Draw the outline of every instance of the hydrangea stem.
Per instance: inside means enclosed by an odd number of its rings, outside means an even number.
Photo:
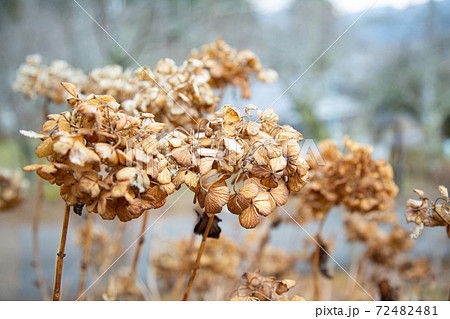
[[[100,268],[100,273],[102,273],[112,264],[113,260],[118,254],[120,250],[120,243],[123,232],[125,225],[125,223],[118,220],[116,226],[113,237],[112,242],[113,243],[109,246],[108,253],[102,264]]]
[[[320,275],[319,262],[321,250],[322,248],[320,242],[321,244],[321,235],[327,214],[325,214],[320,221],[319,224],[317,233],[315,237],[315,250],[313,256],[312,264],[313,272],[313,280],[314,296],[314,300],[316,301],[320,301],[321,299],[320,286]]]
[[[213,216],[209,216],[208,220],[207,225],[204,232],[202,237],[202,241],[198,251],[197,258],[194,266],[192,270],[191,271],[190,277],[185,291],[183,296],[182,301],[186,301],[187,300],[196,275],[197,271],[199,268],[202,255],[204,251],[206,245],[206,241],[210,230],[214,219],[214,214]]]
[[[320,289],[320,279],[319,268],[319,264],[320,246],[316,243],[316,248],[314,252],[313,259],[313,279],[314,297],[314,301],[319,301],[321,300]],[[317,241],[318,237],[316,237]]]
[[[32,264],[35,271],[36,277],[36,283],[41,293],[43,300],[50,300],[49,291],[48,293],[40,263],[39,235],[39,224],[40,218],[42,211],[42,207],[45,195],[45,190],[44,179],[38,178],[37,185],[37,189],[36,202],[34,206],[32,225],[32,235],[33,255],[33,259]],[[49,100],[45,98],[42,108],[43,121],[45,122],[48,112]],[[40,163],[44,164],[44,159],[40,159]]]
[[[65,256],[65,247],[67,236],[68,224],[69,222],[70,206],[66,204],[65,207],[65,211],[62,230],[60,244],[59,252],[57,253],[57,257],[55,277],[55,281],[53,293],[53,301],[60,301],[61,286],[61,282],[63,265],[63,260]]]
[[[144,242],[144,236],[143,236],[146,230],[146,228],[148,217],[148,211],[145,211],[144,214],[141,229],[139,236],[139,239],[133,261],[131,273],[131,278],[135,279],[136,274],[137,266],[140,255],[141,250]]]
[[[259,243],[258,246],[257,253],[256,251],[254,263],[251,268],[254,269],[260,268],[264,253],[267,246],[270,240],[271,236],[271,231],[278,226],[281,222],[281,219],[278,214],[266,227]]]
[[[78,294],[79,298],[76,300],[82,300],[84,293],[85,283],[87,275],[87,270],[90,259],[92,242],[92,237],[93,217],[93,213],[88,213],[87,218],[85,238],[84,247],[84,254],[81,266],[80,280],[78,290]]]
[[[42,210],[42,203],[45,195],[44,184],[44,180],[40,178],[38,180],[36,202],[34,208],[32,224],[32,237],[33,255],[33,259],[32,264],[35,271],[36,277],[36,284],[40,290],[43,300],[49,300],[49,294],[46,287],[40,262],[39,234],[39,222]]]
[[[356,295],[359,289],[358,288],[358,284],[356,283],[362,283],[363,280],[364,268],[366,264],[366,262],[369,256],[369,252],[367,250],[366,252],[362,254],[358,260],[357,267],[356,281],[352,284],[352,290],[351,295],[354,296]]]
[[[186,276],[188,272],[188,268],[182,270],[180,274],[176,283],[173,289],[172,294],[174,297],[179,298]],[[184,256],[183,260],[188,260],[193,250],[193,247],[195,242],[196,234],[192,232],[191,240],[190,238],[189,243],[184,252]]]

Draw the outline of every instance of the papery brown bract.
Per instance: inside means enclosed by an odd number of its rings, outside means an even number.
[[[273,277],[266,277],[260,274],[259,270],[252,272],[247,272],[242,275],[242,277],[246,282],[238,288],[235,296],[230,300],[249,301],[251,300],[256,301],[272,301],[287,300],[286,293],[296,285],[296,281],[287,279],[281,280],[277,280]],[[291,300],[304,300],[303,298],[297,296]]]
[[[277,79],[277,73],[272,70],[263,68],[259,60],[258,56],[249,50],[238,51],[227,44],[223,39],[219,38],[215,42],[203,46],[199,49],[192,50],[191,54],[191,58],[197,59],[202,61],[209,72],[211,76],[210,82],[211,86],[222,90],[228,85],[232,85],[241,88],[243,98],[249,98],[251,94],[249,82],[249,75],[256,74],[259,81],[270,83]]]
[[[406,205],[405,216],[408,223],[415,223],[416,225],[411,234],[411,238],[417,239],[422,234],[424,227],[428,227],[447,226],[447,235],[450,239],[450,203],[448,199],[448,192],[446,187],[441,185],[439,189],[442,197],[441,200],[438,199],[434,202],[425,197],[425,192],[418,190],[413,190],[418,194],[420,198],[419,200],[413,199],[408,199]]]

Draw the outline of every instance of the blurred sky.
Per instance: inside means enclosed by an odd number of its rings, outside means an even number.
[[[430,1],[428,0],[377,0],[379,1],[371,0],[329,0],[334,4],[337,10],[343,13],[354,13],[362,11],[372,6],[377,7],[392,7],[398,9],[403,9],[409,6],[414,5],[420,4]],[[288,7],[292,0],[280,0],[276,1],[270,0],[250,0],[250,1],[258,12],[265,14],[270,14],[275,13],[284,9]],[[442,1],[440,0],[433,0],[436,1]]]
[[[357,12],[362,11],[370,7],[376,0],[330,0],[338,9],[347,12]],[[385,7],[390,6],[399,9],[403,9],[409,6],[424,3],[429,1],[427,0],[379,0],[375,3],[374,7]]]

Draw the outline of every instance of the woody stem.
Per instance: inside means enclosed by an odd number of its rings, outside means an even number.
[[[143,220],[140,233],[139,235],[139,239],[133,261],[131,273],[131,278],[134,279],[136,275],[137,266],[140,255],[141,250],[144,240],[144,236],[143,236],[146,230],[147,221],[148,217],[148,210],[144,212]]]
[[[36,277],[36,283],[40,290],[43,299],[48,300],[50,299],[44,279],[41,266],[40,265],[39,235],[39,222],[42,210],[42,206],[45,195],[45,187],[43,179],[39,178],[38,180],[36,202],[34,208],[32,224],[32,234],[33,256],[33,260],[32,264],[35,271]],[[48,112],[49,100],[45,99],[42,107],[43,117],[43,121],[45,122]],[[40,163],[44,163],[44,159],[40,159]]]
[[[44,183],[43,179],[39,178],[38,181],[36,202],[34,208],[32,224],[32,234],[33,256],[33,260],[32,264],[35,271],[36,277],[36,283],[40,290],[42,296],[44,300],[49,300],[49,295],[46,287],[40,262],[39,237],[39,222],[42,210],[42,204],[45,194]]]
[[[358,287],[357,283],[361,283],[363,278],[364,268],[369,254],[368,250],[363,254],[361,255],[358,261],[357,268],[358,266],[357,271],[355,283],[353,286],[352,293],[351,295],[354,296],[356,292]]]
[[[87,274],[87,270],[90,259],[91,248],[92,244],[92,235],[93,217],[93,213],[88,213],[85,237],[84,248],[84,254],[83,259],[81,265],[81,270],[79,286],[78,291],[78,296],[79,296],[78,300],[82,300],[83,296],[86,278]]]
[[[214,214],[213,216],[209,216],[208,219],[207,225],[202,237],[202,241],[198,251],[197,258],[194,266],[192,270],[191,271],[189,280],[185,291],[183,296],[182,301],[186,301],[188,299],[189,293],[193,284],[197,271],[199,268],[202,255],[204,251],[206,245],[206,241],[212,225],[214,218]]]
[[[316,301],[320,301],[321,299],[320,286],[320,276],[319,263],[321,247],[320,244],[320,238],[324,224],[327,214],[322,217],[322,218],[319,223],[318,230],[315,237],[316,244],[316,248],[314,252],[312,263],[313,273],[313,280],[314,296],[314,300]]]
[[[314,252],[313,259],[313,278],[314,296],[314,300],[316,301],[320,301],[321,297],[320,296],[320,284],[319,263],[319,259],[320,249],[319,245],[316,245],[316,248]]]
[[[69,220],[70,206],[65,203],[65,211],[62,229],[60,244],[59,252],[57,254],[56,270],[55,275],[55,280],[53,294],[53,301],[60,301],[61,283],[63,263],[63,260],[65,256],[65,247]]]
[[[259,268],[261,265],[261,261],[264,254],[265,249],[268,244],[270,240],[271,235],[271,231],[276,227],[277,227],[280,222],[280,218],[278,217],[271,221],[270,225],[268,225],[263,234],[259,243],[257,252],[255,256],[255,263],[253,268]]]
[[[119,220],[118,220],[115,231],[113,236],[112,243],[108,249],[108,253],[102,264],[100,268],[101,273],[105,271],[109,266],[111,266],[113,260],[118,253],[120,249],[120,242],[125,224]]]
[[[187,268],[183,270],[182,270],[174,287],[172,293],[173,296],[178,296],[176,297],[177,299],[181,291],[187,272],[188,274],[188,270]],[[190,255],[193,250],[193,247],[195,242],[196,234],[194,233],[193,232],[190,240],[189,243],[184,252],[184,256],[183,260],[188,260]]]

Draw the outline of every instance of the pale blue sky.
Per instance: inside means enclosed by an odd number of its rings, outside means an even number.
[[[293,0],[249,0],[254,6],[257,11],[263,14],[272,14],[282,10],[288,7]],[[345,13],[354,13],[362,11],[370,7],[376,0],[330,0],[340,12]],[[391,7],[399,9],[403,9],[409,6],[424,3],[430,0],[379,0],[375,3],[374,7]],[[433,0],[436,1],[442,1],[440,0]]]

